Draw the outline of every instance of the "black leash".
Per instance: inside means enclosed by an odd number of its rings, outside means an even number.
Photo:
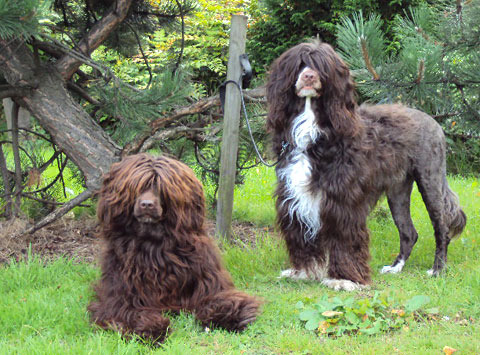
[[[224,113],[224,108],[226,88],[227,84],[234,84],[240,93],[242,108],[248,130],[250,138],[256,153],[261,163],[268,167],[274,167],[284,158],[286,150],[289,147],[287,142],[282,143],[282,150],[279,158],[275,163],[271,164],[266,162],[262,157],[254,138],[247,112],[244,97],[242,86],[236,81],[232,80],[228,80],[221,84],[220,89],[220,97],[222,109]],[[242,54],[240,57],[240,61],[242,66],[242,84],[247,88],[252,76],[252,72],[251,67],[246,54]]]

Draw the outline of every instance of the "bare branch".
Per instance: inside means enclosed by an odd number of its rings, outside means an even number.
[[[29,129],[19,127],[19,130],[35,135],[48,142],[53,144],[52,140],[47,137],[44,135]],[[4,130],[0,130],[0,133],[5,133],[12,132],[12,129],[8,129]],[[11,145],[11,142],[5,141],[0,141],[0,144],[5,143],[10,143]]]
[[[20,212],[21,202],[22,180],[21,162],[19,150],[18,123],[19,105],[13,100],[12,119],[12,149],[14,158],[15,170],[15,190],[14,197],[15,195],[14,206],[14,214],[17,218]]]
[[[10,183],[10,174],[7,167],[5,158],[2,146],[2,144],[0,144],[0,170],[4,184],[4,189],[6,196],[5,214],[8,220],[12,215],[12,202],[11,195],[12,191]]]
[[[59,206],[63,205],[63,203],[52,200],[48,200],[40,198],[33,196],[33,194],[29,192],[23,192],[21,195],[22,197],[39,202],[45,205],[50,205]]]
[[[17,97],[21,97],[25,96],[31,91],[27,88],[21,87],[16,87],[9,85],[0,85],[0,99]]]
[[[89,198],[93,196],[94,192],[90,189],[87,189],[79,195],[69,201],[65,203],[59,208],[55,210],[49,214],[37,223],[31,227],[13,237],[17,237],[26,234],[31,234],[51,223],[58,219],[67,213],[73,208],[79,205]]]
[[[146,134],[136,138],[133,142],[126,144],[122,152],[122,156],[126,156],[132,154],[137,153],[143,149],[143,145],[148,139],[156,134],[156,132],[174,122],[186,116],[202,113],[206,112],[213,107],[220,106],[220,99],[219,94],[196,102],[189,106],[177,109],[167,117],[162,117],[150,123],[151,131]],[[265,87],[260,87],[255,89],[245,91],[244,94],[245,101],[258,101],[264,99],[265,95]]]
[[[150,86],[153,79],[153,75],[145,53],[142,46],[140,38],[137,32],[133,26],[129,23],[125,22],[131,30],[133,33],[136,39],[137,43],[148,72],[149,74],[149,81],[146,88],[148,89]]]
[[[422,80],[424,76],[425,68],[425,63],[424,59],[422,59],[419,61],[417,77],[415,81],[415,83],[419,84]]]
[[[95,106],[101,106],[102,104],[101,102],[94,98],[85,90],[71,81],[67,81],[67,88],[76,93],[85,100]]]
[[[52,43],[57,46],[66,53],[70,56],[78,60],[81,64],[85,64],[99,71],[104,77],[107,83],[108,82],[113,79],[117,86],[121,84],[136,92],[142,92],[139,89],[131,85],[121,81],[113,72],[110,67],[104,65],[100,63],[96,62],[89,57],[79,52],[69,48],[60,42],[54,39],[51,39]],[[77,69],[76,73],[85,77],[86,77],[86,74]]]
[[[183,56],[184,49],[185,43],[185,20],[184,11],[182,6],[179,0],[175,0],[180,12],[181,22],[181,46],[180,53],[175,66],[174,72],[176,72],[178,69],[182,60]]]

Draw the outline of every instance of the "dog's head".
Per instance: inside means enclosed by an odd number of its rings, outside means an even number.
[[[330,45],[319,41],[314,41],[307,43],[302,43],[289,49],[273,62],[270,71],[267,87],[267,99],[269,106],[269,112],[267,120],[268,129],[278,132],[287,128],[291,122],[304,107],[305,97],[311,97],[313,105],[318,117],[325,121],[319,125],[330,125],[339,134],[346,136],[352,136],[357,133],[356,120],[356,105],[354,84],[347,66]]]
[[[125,158],[120,162],[113,164],[109,172],[104,178],[97,209],[97,215],[104,232],[121,231],[136,225],[146,231],[160,228],[164,230],[189,231],[200,230],[204,225],[205,204],[202,186],[190,168],[175,159],[164,156],[154,157],[148,154],[137,154]]]

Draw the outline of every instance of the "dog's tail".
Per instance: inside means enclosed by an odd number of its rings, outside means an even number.
[[[445,211],[445,219],[449,228],[449,232],[448,234],[451,240],[456,239],[462,232],[466,224],[467,220],[466,215],[461,208],[459,203],[459,199],[456,193],[454,193],[449,187],[446,179],[443,188],[443,195]]]

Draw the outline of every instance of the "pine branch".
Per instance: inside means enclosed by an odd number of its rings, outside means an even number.
[[[457,90],[460,92],[462,101],[463,103],[471,114],[478,120],[480,120],[480,115],[478,111],[473,107],[472,107],[470,103],[468,102],[463,89],[464,87],[461,85],[457,83],[455,83]]]
[[[96,23],[79,43],[77,50],[85,55],[89,57],[92,52],[101,45],[114,29],[123,21],[127,14],[133,0],[117,0],[114,3],[103,17]],[[56,63],[56,67],[64,79],[69,79],[81,65],[83,62],[70,55],[65,55]]]
[[[372,75],[374,81],[377,81],[381,78],[375,70],[371,62],[368,51],[366,39],[362,36],[360,39],[362,54],[364,61],[365,64],[368,70]]]

